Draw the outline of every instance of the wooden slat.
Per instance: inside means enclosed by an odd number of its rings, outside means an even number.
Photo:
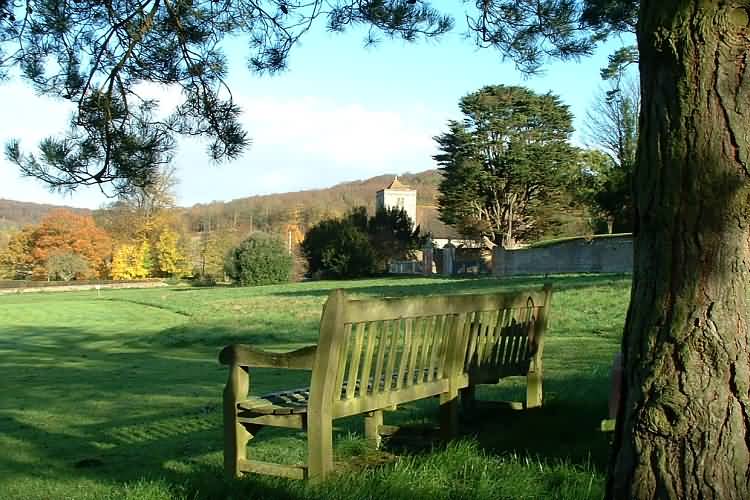
[[[506,330],[506,342],[504,351],[502,359],[500,365],[506,366],[510,364],[513,347],[515,340],[515,332],[518,326],[517,320],[514,311],[514,315],[511,319],[511,323]]]
[[[497,333],[496,324],[503,311],[497,310],[488,315],[487,322],[487,330],[486,337],[487,341],[482,356],[483,362],[491,364],[497,339]]]
[[[430,370],[431,353],[435,332],[434,332],[436,317],[432,316],[428,318],[425,318],[424,331],[424,338],[423,336],[421,355],[418,366],[422,374],[419,380],[419,383],[423,383],[429,381],[430,373],[429,368]]]
[[[480,311],[473,312],[465,313],[465,319],[454,348],[458,350],[457,351],[454,356],[456,365],[455,370],[463,370],[463,361],[468,345],[472,331],[477,329],[480,322]],[[459,332],[459,327],[455,329]]]
[[[476,355],[477,347],[479,340],[477,335],[470,335],[469,344],[466,351],[466,358],[472,363],[476,363]],[[472,330],[475,325],[472,324]]]
[[[404,328],[404,334],[398,372],[396,380],[395,391],[400,390],[407,375],[406,373],[407,365],[412,345],[412,322],[410,317],[402,321]]]
[[[298,414],[282,415],[263,415],[248,417],[238,417],[236,421],[243,423],[249,424],[279,427],[297,429],[304,429],[306,426],[306,414],[302,413],[296,413]]]
[[[523,313],[521,313],[521,319],[515,326],[513,333],[513,342],[509,351],[508,364],[512,365],[516,364],[518,360],[520,344],[521,336],[525,334],[525,328],[526,324],[524,323],[522,318]]]
[[[366,347],[363,354],[364,356],[362,371],[359,378],[360,382],[360,392],[364,394],[371,391],[373,386],[370,382],[371,378],[371,371],[373,362],[375,345],[376,338],[378,334],[378,330],[381,323],[377,322],[367,324],[366,334],[367,338]]]
[[[307,407],[306,403],[296,404],[292,404],[281,402],[277,402],[272,399],[255,397],[237,403],[237,410],[261,414],[279,414],[304,413]]]
[[[404,386],[407,387],[412,386],[418,375],[415,371],[417,359],[421,346],[422,336],[424,325],[424,318],[411,319],[411,321],[413,330],[409,356],[408,366],[404,376],[405,376]]]
[[[344,382],[344,378],[346,373],[347,361],[349,355],[351,339],[351,323],[344,326],[344,332],[343,347],[339,354],[338,368],[337,371],[336,382],[334,386],[334,396],[338,398],[342,397]]]
[[[380,322],[380,334],[376,366],[372,377],[373,381],[372,393],[380,392],[382,389],[380,386],[379,382],[384,376],[383,370],[385,355],[389,345],[388,341],[389,341],[391,322],[388,321],[384,322]]]
[[[490,361],[494,365],[498,365],[500,354],[501,356],[502,345],[504,341],[503,330],[505,323],[506,322],[510,311],[504,308],[498,316],[494,326],[494,343]]]
[[[474,345],[473,354],[475,364],[480,365],[482,364],[482,355],[484,344],[486,341],[485,335],[486,331],[486,326],[484,323],[484,313],[475,313],[475,319],[471,323],[469,330],[470,341],[473,341]]]
[[[458,315],[445,316],[442,327],[441,336],[441,342],[439,347],[436,370],[436,374],[435,376],[436,380],[443,377],[447,360],[448,348],[451,332],[453,332],[454,325],[458,322]]]
[[[349,300],[343,313],[345,323],[351,323],[426,316],[449,314],[458,314],[479,311],[489,311],[501,309],[508,307],[518,307],[525,306],[530,297],[536,304],[544,304],[544,291],[539,291],[526,292],[471,295],[449,295],[358,300]]]
[[[501,365],[510,365],[512,358],[512,351],[513,351],[516,338],[516,333],[519,324],[516,316],[516,312],[514,312],[514,316],[511,321],[511,323],[508,327],[506,335],[507,335],[507,340]]]
[[[316,346],[305,347],[294,351],[279,353],[271,352],[256,348],[252,346],[240,344],[227,346],[220,352],[219,359],[222,364],[236,364],[241,366],[282,368],[291,369],[311,369],[316,352]]]
[[[443,315],[435,316],[435,322],[433,326],[433,331],[434,331],[429,364],[429,371],[427,381],[435,380],[438,368],[440,352],[444,336],[443,334],[444,324],[447,320],[447,317]]]
[[[365,329],[365,323],[357,323],[355,329],[354,340],[352,348],[351,361],[349,366],[348,381],[344,399],[350,399],[354,397],[357,386],[357,379],[359,372],[362,355],[362,351]]]
[[[484,312],[479,314],[481,319],[480,322],[481,328],[478,334],[479,339],[477,353],[477,361],[481,364],[486,364],[486,353],[488,349],[488,345],[491,341],[490,336],[490,321],[491,312]]]
[[[401,337],[401,320],[392,321],[392,334],[390,339],[390,343],[387,366],[384,375],[385,376],[382,393],[388,392],[392,390],[392,380],[390,379],[395,367],[395,360],[400,337]]]
[[[500,327],[500,342],[498,343],[497,354],[495,361],[495,365],[502,365],[505,361],[505,350],[508,346],[508,333],[511,327],[511,323],[513,320],[513,310],[509,309],[506,309],[502,325]]]
[[[415,385],[408,388],[403,388],[398,391],[393,391],[370,395],[371,396],[349,400],[335,401],[333,408],[335,418],[344,417],[372,411],[389,406],[401,404],[438,395],[448,390],[449,386],[449,379],[442,379],[435,382],[424,384]],[[467,387],[469,378],[465,375],[461,375],[455,380],[459,387]]]
[[[239,469],[243,472],[249,472],[276,476],[302,480],[307,478],[307,467],[303,466],[297,466],[277,464],[273,463],[254,460],[241,459],[239,462]]]

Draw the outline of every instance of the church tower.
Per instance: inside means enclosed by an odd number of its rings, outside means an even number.
[[[389,186],[381,190],[376,193],[376,209],[391,208],[403,208],[412,221],[415,228],[418,224],[417,217],[417,191],[399,181],[397,175]]]

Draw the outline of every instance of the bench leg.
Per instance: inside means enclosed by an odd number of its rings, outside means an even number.
[[[241,424],[237,423],[225,423],[224,466],[227,475],[237,478],[241,476],[240,465],[240,461],[247,459],[247,443],[251,437]]]
[[[440,395],[440,429],[442,438],[447,441],[455,438],[457,434],[458,424],[458,420],[459,400],[457,391],[455,392],[451,391]]]
[[[333,450],[332,427],[332,418],[325,419],[317,419],[313,421],[308,420],[308,478],[312,481],[316,482],[324,480],[333,470]]]
[[[534,361],[527,375],[527,387],[526,408],[534,408],[542,406],[543,396],[543,373],[541,360],[534,360]]]
[[[247,458],[246,444],[253,437],[237,419],[237,401],[247,395],[249,386],[249,379],[246,369],[234,365],[230,368],[229,379],[223,394],[224,445],[224,467],[227,474],[232,477],[241,477],[240,461]]]
[[[377,410],[372,412],[367,413],[364,418],[364,426],[365,436],[369,446],[376,450],[380,448],[381,442],[381,436],[379,430],[383,423],[383,410]]]

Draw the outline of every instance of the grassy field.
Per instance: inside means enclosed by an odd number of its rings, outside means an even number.
[[[182,288],[55,293],[0,296],[0,499],[191,499],[214,498],[347,499],[403,499],[601,498],[610,437],[597,431],[599,420],[606,415],[609,364],[618,347],[629,295],[629,276],[571,276],[552,278],[555,288],[551,322],[545,350],[545,407],[523,412],[500,410],[490,404],[463,418],[463,438],[445,448],[436,441],[437,402],[429,399],[386,414],[386,422],[405,426],[405,431],[387,442],[382,453],[369,453],[361,438],[361,417],[336,421],[335,444],[339,474],[321,486],[265,477],[250,477],[239,481],[224,479],[221,469],[222,434],[220,401],[227,370],[216,362],[219,349],[230,342],[249,343],[271,349],[285,349],[315,343],[321,306],[331,288],[342,287],[359,296],[386,296],[491,291],[541,285],[541,278],[497,280],[388,279],[341,282],[320,282],[252,288]],[[272,430],[261,432],[252,449],[256,458],[297,463],[305,457],[304,435],[294,431]],[[307,372],[253,370],[251,388],[254,393],[305,385]],[[479,397],[488,400],[521,400],[524,394],[521,379],[479,388]]]

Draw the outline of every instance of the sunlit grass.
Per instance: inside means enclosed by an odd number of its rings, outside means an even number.
[[[601,498],[608,438],[595,430],[606,412],[609,363],[618,346],[629,294],[628,276],[575,276],[552,278],[555,288],[551,326],[545,349],[545,406],[539,410],[518,413],[486,406],[464,417],[462,441],[446,449],[436,448],[436,401],[422,401],[386,415],[386,422],[405,425],[407,430],[387,443],[383,453],[369,453],[361,439],[361,418],[336,421],[336,450],[341,474],[320,488],[273,478],[253,477],[238,481],[227,481],[221,473],[221,392],[227,372],[215,359],[220,348],[230,342],[246,342],[274,350],[315,343],[321,306],[330,290],[339,286],[360,297],[491,291],[542,285],[542,278],[449,280],[420,278],[307,283],[251,288],[176,288],[0,296],[0,498],[138,498],[310,498]],[[305,435],[295,431],[271,430],[262,432],[251,449],[257,458],[294,463],[305,459]],[[273,370],[253,370],[252,391],[258,393],[307,384],[308,373]],[[490,400],[520,399],[523,395],[523,380],[508,380],[496,386],[481,386],[478,396]]]

